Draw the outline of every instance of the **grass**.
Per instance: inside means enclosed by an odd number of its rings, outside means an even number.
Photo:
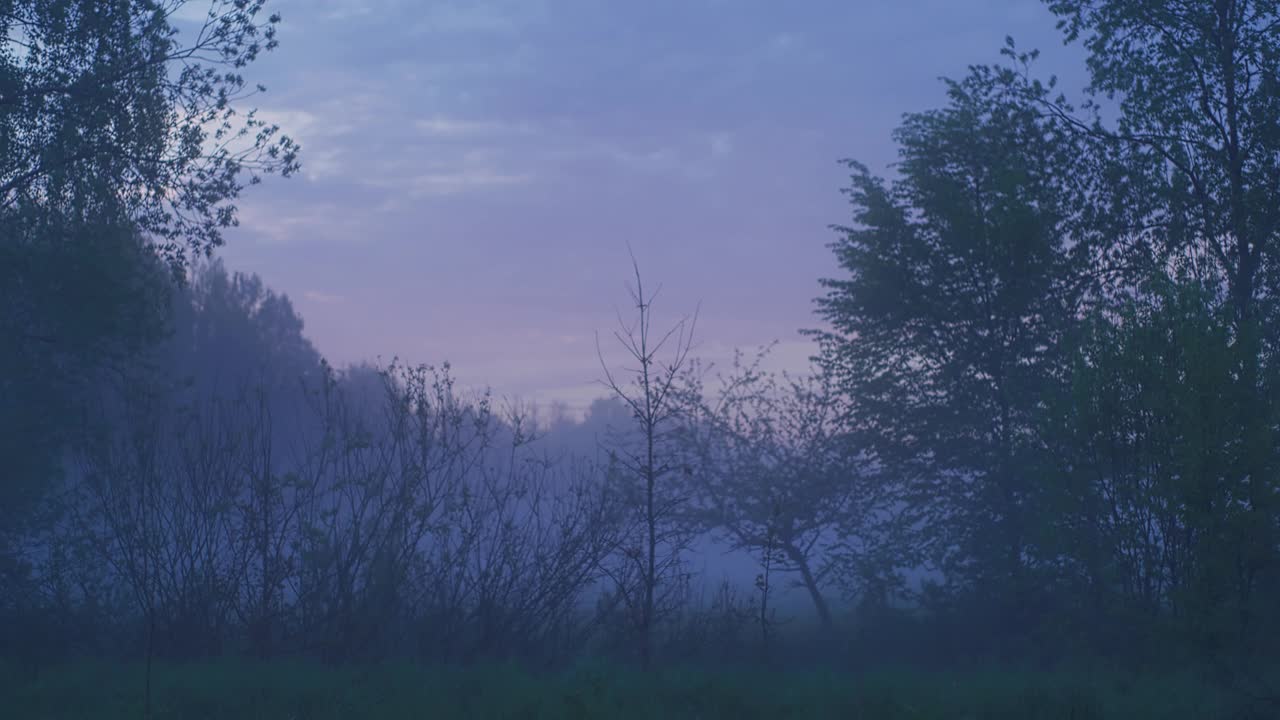
[[[700,720],[734,719],[999,720],[1090,720],[1095,719],[1226,720],[1246,716],[1230,710],[1229,699],[1189,677],[1146,677],[986,670],[955,674],[884,671],[856,676],[832,671],[800,672],[673,667],[646,674],[633,669],[586,663],[565,671],[535,673],[504,665],[469,669],[392,665],[337,669],[306,662],[215,662],[156,665],[153,675],[153,716],[156,720],[257,719],[266,720],[511,718],[525,720],[590,718]],[[0,715],[17,720],[140,719],[144,709],[142,666],[85,662],[44,668],[37,676],[13,667],[0,678]]]

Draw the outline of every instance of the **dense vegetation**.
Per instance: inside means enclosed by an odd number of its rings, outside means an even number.
[[[896,136],[901,161],[888,181],[850,160],[852,220],[831,245],[839,271],[823,281],[813,370],[805,377],[775,376],[749,355],[727,368],[707,368],[691,355],[694,318],[663,329],[637,269],[633,318],[614,336],[633,362],[601,370],[613,398],[596,403],[585,422],[551,421],[456,388],[447,367],[329,367],[307,340],[289,299],[209,258],[236,219],[234,199],[262,174],[296,170],[298,147],[244,108],[247,67],[276,41],[263,1],[219,0],[193,36],[169,22],[180,1],[0,0],[0,578],[0,648],[13,666],[0,686],[23,716],[321,717],[426,715],[484,717],[1268,717],[1279,711],[1280,612],[1280,1],[1048,0],[1068,41],[1083,43],[1089,58],[1090,94],[1073,105],[1010,39],[1001,66],[975,68],[949,84],[946,107],[906,116]],[[713,540],[754,561],[754,584],[698,575],[694,559]],[[788,583],[801,587],[804,612],[778,605]]]

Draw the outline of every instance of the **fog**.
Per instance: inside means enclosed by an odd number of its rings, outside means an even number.
[[[0,2],[0,671],[0,691],[18,717],[1271,717],[1280,701],[1280,332],[1280,6],[1269,0],[1193,4],[1142,0],[949,3],[678,4],[317,2]]]

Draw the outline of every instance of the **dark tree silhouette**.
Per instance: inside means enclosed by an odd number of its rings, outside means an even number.
[[[657,292],[646,293],[638,266],[633,259],[635,285],[630,290],[635,309],[634,319],[628,323],[619,316],[619,328],[613,336],[634,365],[622,375],[610,369],[597,340],[597,351],[608,390],[627,405],[636,433],[632,443],[621,438],[611,455],[622,471],[619,491],[635,517],[637,533],[631,533],[625,540],[623,568],[615,577],[615,585],[633,614],[642,665],[647,669],[652,662],[654,626],[668,610],[680,568],[680,553],[688,539],[687,529],[678,519],[682,499],[672,491],[678,486],[666,480],[676,470],[671,439],[681,412],[678,381],[687,364],[697,315],[682,319],[665,332],[653,328],[652,304]]]

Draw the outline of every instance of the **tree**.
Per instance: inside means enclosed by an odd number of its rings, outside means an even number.
[[[165,273],[148,253],[137,234],[123,228],[99,227],[93,243],[73,246],[71,240],[48,236],[30,243],[12,238],[13,228],[0,219],[0,351],[0,457],[4,458],[5,482],[0,483],[0,555],[30,509],[61,470],[62,453],[80,401],[118,373],[163,336],[168,293]]]
[[[17,510],[39,494],[45,480],[57,470],[77,396],[100,380],[93,374],[128,360],[163,334],[167,285],[158,257],[180,271],[187,247],[205,254],[221,242],[221,230],[235,223],[235,201],[243,187],[270,172],[291,173],[297,166],[297,145],[240,107],[250,93],[242,69],[276,44],[277,15],[266,16],[263,0],[215,0],[203,22],[181,27],[173,19],[186,0],[69,0],[65,2],[0,1],[0,297],[0,436],[10,478],[0,505]],[[0,531],[11,523],[0,516]]]
[[[612,455],[622,470],[622,498],[637,520],[635,532],[625,539],[623,568],[614,574],[615,585],[633,616],[642,665],[647,669],[652,661],[654,628],[676,589],[673,579],[679,570],[680,554],[687,540],[687,531],[677,519],[683,499],[672,492],[676,485],[665,482],[676,468],[673,462],[672,432],[676,429],[681,410],[677,382],[688,362],[696,316],[683,318],[660,336],[653,328],[652,304],[657,292],[646,294],[638,266],[633,259],[635,286],[629,290],[637,312],[630,325],[619,319],[620,328],[613,335],[634,365],[629,382],[619,377],[606,362],[597,337],[597,349],[607,389],[629,407],[637,441],[617,436]],[[669,359],[661,359],[665,349]]]
[[[1231,504],[1211,503],[1209,511],[1221,528],[1238,524],[1233,551],[1220,544],[1220,564],[1237,563],[1241,577],[1224,584],[1244,594],[1231,603],[1243,612],[1258,583],[1280,570],[1276,517],[1277,425],[1271,403],[1276,396],[1273,365],[1280,342],[1277,326],[1280,271],[1277,249],[1280,232],[1280,83],[1273,69],[1280,60],[1280,4],[1272,0],[1215,0],[1180,4],[1150,0],[1046,0],[1068,42],[1081,41],[1089,57],[1092,118],[1080,118],[1057,102],[1045,102],[1046,109],[1092,143],[1110,182],[1103,187],[1130,201],[1110,241],[1114,248],[1134,248],[1179,288],[1176,297],[1191,296],[1199,306],[1195,313],[1180,311],[1212,324],[1227,316],[1229,323],[1201,341],[1221,344],[1217,349],[1196,348],[1230,365],[1205,390],[1215,403],[1231,397],[1222,425],[1236,434],[1204,459],[1195,476],[1217,476],[1213,483],[1245,506],[1247,522],[1236,522]],[[1114,101],[1114,122],[1102,121],[1101,98]],[[1167,381],[1169,398],[1181,397],[1183,379]],[[1166,295],[1151,298],[1159,309],[1169,305]],[[1141,274],[1129,283],[1132,288],[1147,281]]]
[[[931,545],[950,584],[982,593],[992,622],[1014,627],[1031,606],[1037,468],[1042,461],[1037,434],[1041,393],[1061,380],[1060,341],[1087,286],[1080,259],[1088,248],[1071,237],[1078,194],[1072,169],[1078,151],[1072,134],[1056,120],[1043,117],[1035,101],[1047,90],[1025,86],[1014,71],[976,68],[962,81],[948,83],[948,107],[908,116],[895,136],[901,147],[898,180],[888,186],[855,161],[850,191],[855,224],[837,228],[843,237],[832,245],[845,276],[822,281],[827,293],[818,300],[818,312],[831,329],[811,332],[820,342],[822,363],[851,403],[850,421],[858,439],[885,471],[912,484],[911,505],[927,514],[919,521],[932,529]]]
[[[804,378],[778,377],[761,369],[766,350],[749,363],[738,353],[728,374],[720,376],[719,387],[708,393],[698,376],[685,391],[688,408],[680,433],[681,446],[691,471],[687,480],[690,515],[701,528],[726,534],[734,548],[746,550],[762,558],[764,595],[772,572],[794,573],[810,598],[822,626],[830,630],[833,617],[825,591],[833,577],[855,578],[870,557],[849,551],[875,542],[878,521],[890,513],[889,499],[876,474],[843,431],[845,411],[832,377],[820,371]]]
[[[214,0],[203,21],[190,28],[173,20],[188,0],[74,0],[52,3],[29,0],[7,0],[0,7],[0,32],[4,39],[0,60],[0,206],[9,228],[37,232],[52,218],[89,223],[124,223],[138,229],[179,263],[184,245],[204,253],[221,243],[221,230],[235,222],[234,200],[247,182],[254,183],[265,172],[291,173],[297,166],[296,146],[273,127],[236,107],[250,94],[242,69],[276,45],[277,15],[265,16],[265,0]]]
[[[1202,285],[1160,274],[1142,286],[1143,293],[1117,306],[1111,314],[1090,314],[1072,345],[1074,357],[1064,407],[1050,407],[1050,422],[1057,426],[1050,437],[1060,470],[1051,486],[1054,512],[1045,516],[1055,542],[1045,550],[1058,561],[1066,583],[1059,588],[1084,615],[1074,620],[1098,630],[1090,640],[1105,650],[1168,652],[1169,644],[1151,646],[1160,635],[1207,659],[1220,650],[1257,650],[1275,636],[1264,601],[1277,579],[1264,563],[1275,553],[1274,536],[1264,525],[1275,522],[1273,508],[1263,515],[1247,503],[1249,482],[1240,482],[1252,460],[1247,439],[1251,424],[1275,425],[1275,399],[1265,398],[1267,416],[1245,420],[1237,410],[1252,392],[1237,370],[1249,347],[1231,342],[1234,312],[1230,305],[1214,303]],[[1270,486],[1269,475],[1251,481]]]
[[[322,357],[304,334],[304,323],[288,296],[269,289],[258,275],[228,272],[219,260],[194,266],[187,283],[175,290],[171,313],[171,332],[156,358],[171,376],[171,380],[187,389],[188,394],[207,397],[226,396],[251,388],[260,388],[267,393],[278,423],[278,435],[285,440],[290,430],[300,430],[307,420],[303,399],[306,391],[317,389],[323,381]]]
[[[1273,0],[1215,0],[1193,3],[1171,3],[1158,0],[1046,0],[1068,42],[1081,40],[1089,54],[1090,94],[1118,99],[1118,119],[1109,126],[1096,114],[1091,120],[1079,119],[1059,103],[1046,103],[1056,116],[1066,120],[1077,130],[1121,150],[1120,160],[1136,193],[1150,198],[1133,206],[1138,213],[1128,237],[1112,239],[1141,242],[1162,257],[1197,257],[1215,272],[1214,288],[1226,291],[1238,319],[1253,317],[1261,289],[1272,298],[1280,280],[1276,265],[1277,235],[1280,230],[1280,209],[1270,199],[1280,178],[1280,83],[1272,70],[1280,59],[1280,4]],[[1086,107],[1100,110],[1096,100]]]

